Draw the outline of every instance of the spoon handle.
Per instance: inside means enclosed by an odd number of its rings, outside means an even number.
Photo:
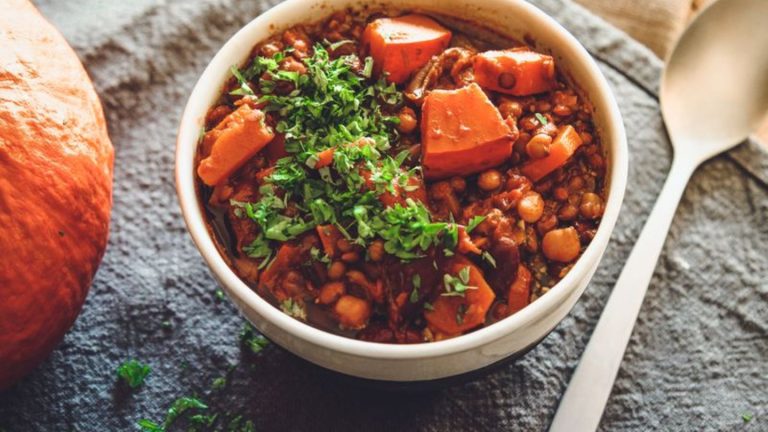
[[[563,396],[550,428],[550,432],[593,431],[597,429],[628,343],[656,264],[681,197],[688,181],[697,164],[687,158],[675,157],[671,169],[655,205],[619,277],[587,346]]]

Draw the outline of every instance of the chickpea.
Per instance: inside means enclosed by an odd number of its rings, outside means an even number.
[[[347,252],[341,255],[341,260],[347,263],[352,263],[356,262],[360,259],[360,255],[356,252]]]
[[[579,212],[578,208],[574,205],[570,203],[567,203],[561,207],[558,213],[558,219],[569,221],[575,219]]]
[[[519,153],[525,153],[525,149],[526,145],[532,136],[532,135],[526,132],[520,132],[517,139],[513,145],[513,151]]]
[[[577,176],[575,177],[574,177],[569,181],[568,188],[571,191],[578,191],[584,186],[584,182],[582,178]]]
[[[283,49],[283,44],[278,41],[274,41],[264,44],[259,50],[259,54],[264,57],[271,58]]]
[[[498,106],[499,111],[503,118],[514,117],[516,118],[523,114],[523,109],[522,105],[518,102],[507,98],[503,98]]]
[[[371,244],[368,249],[368,256],[371,261],[377,262],[381,261],[384,257],[385,250],[384,249],[384,245],[383,241],[379,240],[374,240]]]
[[[596,170],[603,168],[604,164],[604,162],[603,157],[598,154],[594,154],[589,157],[589,163],[592,168]]]
[[[553,192],[555,201],[556,200],[562,202],[566,201],[568,198],[569,194],[568,190],[564,187],[557,187]]]
[[[466,182],[464,178],[456,176],[457,177],[453,177],[449,180],[450,184],[450,185],[454,192],[459,193],[463,193],[466,189]]]
[[[603,201],[597,194],[589,192],[590,193],[585,193],[582,197],[580,208],[580,212],[582,216],[588,219],[594,219],[598,218],[603,214],[604,208]]]
[[[517,209],[518,213],[523,220],[528,223],[534,223],[540,219],[544,210],[544,202],[540,194],[533,192],[529,192],[520,199],[517,205]]]
[[[553,114],[554,114],[560,117],[565,117],[569,116],[573,114],[573,110],[569,107],[564,105],[559,104],[554,106],[552,110]]]
[[[294,28],[295,29],[290,29],[284,32],[282,36],[282,42],[286,45],[293,47],[294,49],[293,55],[303,59],[308,53],[310,44],[309,41],[309,37],[305,34],[303,30]]]
[[[406,134],[411,132],[416,129],[417,125],[417,121],[415,111],[409,107],[403,107],[400,111],[398,115],[399,123],[397,127],[398,131]]]
[[[536,134],[527,143],[525,148],[526,152],[530,158],[535,159],[540,159],[545,157],[549,155],[550,147],[553,140],[551,136],[544,134]]]
[[[321,288],[318,296],[316,302],[320,304],[330,304],[336,301],[340,297],[346,293],[346,288],[344,283],[336,281],[337,282],[331,282],[324,284]]]
[[[453,194],[453,190],[449,182],[445,181],[439,181],[430,186],[430,194],[433,198],[439,200],[444,199],[448,196]]]
[[[343,238],[339,239],[336,243],[337,248],[343,253],[349,252],[353,250],[353,246],[347,239]]]
[[[520,129],[524,130],[529,132],[535,130],[539,126],[539,122],[535,116],[524,116],[519,122]]]
[[[300,74],[305,74],[307,71],[306,66],[301,62],[292,57],[286,57],[280,64],[280,69],[285,71],[296,72]]]
[[[286,273],[282,281],[282,290],[291,296],[294,296],[302,293],[302,290],[305,282],[303,277],[298,271],[292,270]]]
[[[345,272],[346,268],[345,264],[341,261],[334,261],[330,266],[328,270],[328,278],[335,280],[341,279]]]
[[[371,305],[366,301],[357,297],[349,295],[344,295],[339,298],[334,307],[334,311],[338,320],[340,325],[344,328],[354,329],[358,329],[365,326],[371,314]]]
[[[502,180],[501,173],[497,170],[493,169],[489,169],[480,174],[478,178],[478,187],[482,190],[487,191],[491,191],[496,189],[500,187]]]
[[[578,257],[581,246],[578,233],[572,226],[567,228],[557,229],[550,231],[544,235],[542,242],[542,249],[545,256],[551,260],[566,263],[572,261]]]

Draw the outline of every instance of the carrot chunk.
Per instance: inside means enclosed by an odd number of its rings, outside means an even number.
[[[457,257],[446,266],[447,274],[457,275],[465,268],[469,268],[469,285],[475,288],[466,290],[464,297],[456,296],[439,296],[433,304],[433,310],[425,312],[425,317],[431,330],[437,333],[447,336],[454,336],[483,324],[486,319],[486,314],[496,296],[485,280],[482,271],[465,258]]]
[[[332,147],[325,150],[321,151],[316,154],[317,160],[314,166],[315,169],[318,169],[330,166],[333,162],[333,158],[336,148]]]
[[[548,91],[555,87],[555,69],[553,57],[524,49],[514,49],[501,51],[489,51],[476,55],[473,60],[473,67],[476,82],[484,88],[512,95],[524,96]]]
[[[199,163],[197,172],[204,183],[211,186],[219,184],[257,153],[274,138],[274,132],[264,123],[264,113],[245,104],[226,117],[211,133],[215,132],[218,136],[212,146],[210,155]]]
[[[516,278],[509,287],[508,294],[508,310],[510,314],[514,313],[522,309],[529,304],[530,292],[530,288],[532,277],[531,272],[523,265],[521,263],[518,267]]]
[[[422,109],[421,131],[422,135],[422,163],[426,179],[436,179],[458,175],[463,176],[479,172],[502,163],[511,155],[513,142],[511,129],[503,120],[499,112],[477,84],[472,83],[469,86],[454,90],[434,90],[425,99]]]
[[[551,145],[549,155],[541,159],[534,160],[526,164],[521,168],[521,172],[535,182],[565,164],[568,160],[582,144],[582,140],[578,133],[572,126],[568,125],[561,129]]]
[[[450,44],[451,32],[432,19],[422,15],[412,14],[394,18],[380,18],[368,24],[363,34],[363,43],[368,49],[374,60],[374,67],[377,73],[386,72],[388,81],[401,84],[409,77],[411,73],[425,65],[433,55],[440,53]]]

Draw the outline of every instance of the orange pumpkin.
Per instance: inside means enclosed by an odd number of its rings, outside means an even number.
[[[45,20],[28,0],[0,0],[0,94],[0,389],[6,388],[31,370],[48,355],[77,317],[106,246],[111,206],[113,151],[107,132],[102,107],[87,74],[74,52],[55,28]]]

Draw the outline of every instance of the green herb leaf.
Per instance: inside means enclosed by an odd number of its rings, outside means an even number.
[[[474,216],[469,222],[465,229],[467,233],[469,233],[473,230],[481,223],[485,220],[486,216]]]
[[[412,278],[413,289],[410,294],[410,298],[409,299],[411,303],[417,303],[419,300],[419,290],[421,286],[421,278],[419,274],[414,274]]]
[[[291,298],[288,298],[281,303],[280,306],[284,313],[297,319],[304,320],[307,318],[306,311],[304,304]]]
[[[477,289],[477,287],[469,286],[470,270],[469,266],[460,269],[458,277],[448,274],[444,274],[443,280],[445,289],[443,293],[440,294],[443,296],[457,296],[464,297],[467,290],[473,289]]]
[[[430,311],[434,311],[434,308],[432,304],[428,302],[426,302],[423,304],[423,308],[426,310]]]
[[[220,377],[213,380],[212,384],[212,388],[213,390],[217,390],[221,389],[225,387],[227,383],[227,381],[226,377]]]
[[[542,125],[543,126],[548,124],[548,119],[542,114],[537,112],[537,113],[534,114],[535,118],[539,121],[540,125]]]
[[[497,268],[497,264],[494,257],[487,251],[483,251],[481,255],[482,259],[486,261],[490,265],[494,268]]]
[[[140,419],[137,423],[143,432],[165,432],[165,429],[160,425],[150,420],[146,419]]]
[[[253,326],[248,323],[246,323],[240,333],[240,340],[242,344],[249,348],[252,353],[257,354],[269,344],[269,340],[262,335],[257,333]]]
[[[215,294],[217,301],[222,301],[226,299],[226,295],[225,294],[221,289],[217,289],[215,292]]]
[[[230,92],[230,94],[235,95],[247,95],[251,96],[255,94],[250,87],[247,80],[242,74],[237,66],[233,65],[230,69],[231,73],[237,80],[240,85],[240,87]]]
[[[749,423],[753,418],[754,417],[752,413],[750,412],[744,412],[742,415],[742,419],[744,422],[745,423]]]
[[[143,364],[135,360],[130,360],[120,365],[116,370],[118,377],[122,379],[127,384],[132,388],[137,388],[142,385],[145,379],[151,371],[151,367],[145,364]]]

